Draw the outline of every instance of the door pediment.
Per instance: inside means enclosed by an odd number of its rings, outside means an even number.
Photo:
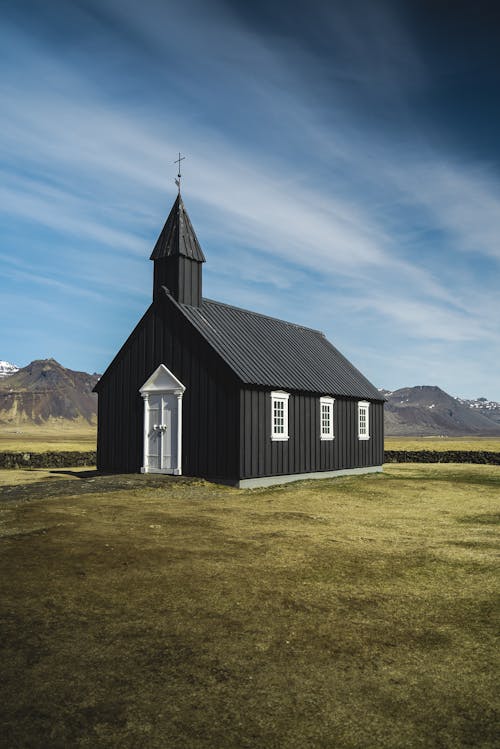
[[[143,396],[150,393],[161,392],[172,392],[180,394],[184,393],[186,388],[164,364],[160,364],[139,390],[139,391]]]

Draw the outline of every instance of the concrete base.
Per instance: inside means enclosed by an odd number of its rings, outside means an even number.
[[[156,469],[141,467],[140,472],[143,474],[153,474],[174,475],[178,476],[182,475],[181,469]]]
[[[269,476],[254,478],[242,479],[232,484],[238,488],[253,488],[264,487],[305,480],[336,478],[337,477],[382,472],[384,466],[374,466],[326,471],[297,474],[293,474]]]

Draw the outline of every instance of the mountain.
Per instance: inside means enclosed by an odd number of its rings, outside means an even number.
[[[0,425],[45,424],[55,420],[85,421],[91,424],[96,424],[97,396],[91,392],[100,375],[74,371],[66,368],[53,359],[37,360],[20,369],[4,361],[0,361]],[[483,397],[472,400],[454,398],[436,386],[418,386],[391,391],[381,389],[381,393],[387,400],[385,407],[385,431],[387,436],[463,436],[467,435],[500,436],[500,403],[490,401]]]
[[[492,420],[496,423],[500,425],[500,403],[493,401],[489,401],[486,397],[481,397],[474,400],[458,399],[460,403],[464,404],[469,408],[473,409]]]
[[[24,424],[43,424],[55,419],[82,420],[92,424],[96,422],[97,396],[91,391],[100,376],[96,374],[92,375],[67,369],[53,359],[35,360],[35,361],[0,380],[0,423],[17,425]]]
[[[418,386],[391,391],[381,390],[387,401],[385,408],[385,432],[387,436],[457,436],[474,435],[489,436],[500,435],[500,404],[482,399],[475,401],[462,400],[451,396],[436,386]]]
[[[6,361],[0,361],[0,379],[5,377],[16,373],[19,369],[18,367]]]

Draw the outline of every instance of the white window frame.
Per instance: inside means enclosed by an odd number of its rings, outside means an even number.
[[[283,391],[273,391],[271,394],[271,439],[274,441],[286,441],[289,439],[288,426],[288,403],[290,394]],[[275,421],[275,404],[277,404],[282,402],[283,414],[283,424],[278,425]],[[283,431],[276,431],[282,426]]]
[[[369,415],[370,403],[366,401],[358,401],[358,440],[370,440],[370,424]],[[361,431],[362,427],[361,422],[361,415],[364,411],[365,417],[364,432]]]
[[[328,396],[320,397],[320,440],[325,441],[330,441],[334,439],[334,404],[335,398]],[[329,429],[325,432],[323,421],[323,408],[326,408],[329,415]]]

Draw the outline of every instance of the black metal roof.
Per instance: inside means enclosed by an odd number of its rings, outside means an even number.
[[[324,334],[319,331],[204,298],[201,307],[196,307],[177,303],[165,289],[169,298],[245,384],[329,395],[384,400],[380,393],[326,338]]]
[[[174,203],[164,226],[160,234],[150,257],[151,261],[170,256],[182,255],[201,262],[205,262],[205,258],[186,210],[183,203],[180,193]]]

